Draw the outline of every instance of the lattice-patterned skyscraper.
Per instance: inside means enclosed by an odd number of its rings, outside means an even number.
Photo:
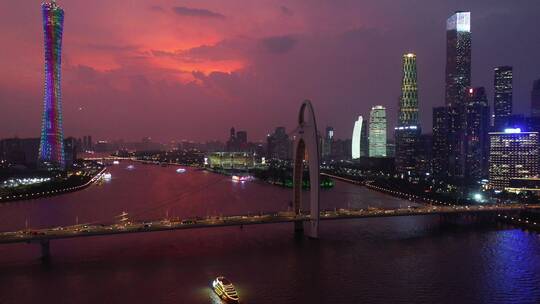
[[[403,73],[401,91],[401,95],[399,101],[398,125],[395,129],[395,140],[396,147],[395,160],[396,172],[401,173],[411,174],[415,173],[416,159],[416,149],[421,132],[419,124],[418,110],[418,95],[417,76],[416,55],[411,53],[403,54]]]
[[[40,163],[48,167],[65,168],[65,163],[62,120],[61,93],[61,49],[63,26],[64,12],[62,8],[56,4],[55,0],[51,2],[45,2],[41,5],[43,21],[45,61],[44,105],[39,156]]]

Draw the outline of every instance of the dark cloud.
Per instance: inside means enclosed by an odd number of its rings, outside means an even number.
[[[294,14],[294,12],[292,10],[285,6],[281,6],[280,9],[281,13],[287,16],[293,16]]]
[[[224,15],[206,9],[192,8],[180,6],[176,6],[178,7],[173,7],[173,10],[177,15],[184,16],[194,17],[209,18],[224,19],[225,17]]]
[[[264,48],[268,51],[272,53],[279,54],[288,52],[293,49],[293,48],[297,42],[297,40],[290,36],[273,36],[275,37],[270,37],[262,39],[261,42]]]

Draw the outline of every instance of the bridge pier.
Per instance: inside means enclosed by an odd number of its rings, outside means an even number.
[[[42,240],[40,241],[41,253],[41,260],[44,261],[48,261],[50,258],[50,241],[48,240]]]
[[[294,221],[294,231],[295,235],[303,235],[304,231],[304,223],[301,221]]]

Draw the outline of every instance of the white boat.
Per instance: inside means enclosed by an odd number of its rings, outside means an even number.
[[[212,285],[213,289],[220,298],[229,303],[239,303],[239,298],[237,293],[233,285],[229,280],[222,276],[218,276],[212,283]]]
[[[253,180],[253,177],[248,175],[243,175],[241,176],[235,175],[232,176],[232,181],[235,182],[244,182]]]

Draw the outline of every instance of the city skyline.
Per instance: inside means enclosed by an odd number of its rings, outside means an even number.
[[[520,40],[511,34],[518,29],[527,33],[536,22],[523,7],[508,8],[503,2],[436,6],[429,4],[419,13],[439,26],[428,26],[427,21],[407,19],[413,10],[405,8],[397,14],[395,22],[365,17],[365,25],[355,21],[364,15],[353,2],[342,6],[328,5],[328,18],[336,24],[332,31],[326,29],[321,37],[315,38],[313,33],[321,29],[321,25],[311,22],[322,7],[310,8],[298,3],[283,4],[277,2],[253,9],[263,15],[274,14],[293,27],[285,29],[264,18],[271,30],[255,35],[252,28],[258,24],[248,18],[239,21],[234,9],[239,3],[224,8],[215,3],[191,3],[181,7],[165,1],[159,7],[137,2],[133,3],[133,11],[170,24],[188,24],[186,32],[195,25],[202,25],[203,31],[214,34],[214,39],[201,42],[192,37],[178,37],[166,32],[151,40],[145,30],[139,38],[129,34],[136,26],[131,23],[131,10],[124,26],[115,25],[111,17],[95,15],[93,9],[78,3],[59,3],[79,18],[69,20],[70,26],[64,36],[63,94],[66,137],[93,134],[95,138],[113,138],[138,139],[147,135],[160,141],[186,138],[201,141],[215,139],[226,140],[227,133],[222,131],[241,119],[254,140],[262,140],[277,125],[290,126],[290,117],[281,114],[308,95],[321,115],[321,125],[334,125],[336,138],[348,138],[356,115],[366,115],[373,104],[382,104],[388,108],[388,128],[392,130],[397,122],[395,100],[399,96],[400,58],[402,53],[412,51],[419,55],[420,116],[424,132],[431,129],[431,107],[443,105],[444,59],[444,20],[456,10],[470,10],[474,35],[472,85],[486,87],[489,101],[493,101],[493,67],[509,64],[514,67],[514,95],[515,113],[528,113],[533,80],[539,78],[533,68],[536,57],[516,51],[523,56],[508,56],[513,52],[492,47],[501,39],[516,46]],[[40,116],[40,75],[38,71],[41,47],[34,17],[40,11],[26,3],[14,3],[8,8],[12,15],[27,18],[29,23],[17,30],[17,38],[32,47],[20,49],[21,43],[11,35],[6,36],[9,62],[3,61],[7,71],[0,80],[0,97],[5,104],[0,126],[4,137],[38,137],[39,127],[35,118]],[[329,74],[319,73],[313,68],[317,56],[327,56],[329,61],[320,68],[334,65]],[[296,61],[298,70],[305,70],[316,77],[288,76],[285,67]],[[403,32],[427,34],[393,43],[390,38]],[[333,71],[346,71],[339,84],[325,78],[333,75]],[[382,13],[390,9],[386,3],[378,5],[367,3],[373,11]],[[2,19],[5,29],[11,30],[17,21],[11,16]],[[332,13],[343,13],[345,5],[351,10],[340,22],[331,17]],[[306,52],[306,47],[333,42],[318,52]],[[192,77],[196,80],[171,79],[171,67],[181,75]],[[497,23],[495,18],[502,10],[507,16],[505,27]],[[285,83],[290,81],[294,77],[298,88],[285,92]],[[220,26],[235,29],[232,34],[215,33]],[[203,128],[202,116],[211,116],[212,126]],[[527,52],[535,53],[536,43],[525,41]],[[93,22],[82,32],[82,23],[93,18],[98,22]],[[109,4],[111,12],[118,11],[120,4]],[[264,76],[270,82],[261,82],[253,73]],[[370,76],[376,70],[385,81]],[[366,49],[366,45],[375,46],[377,53]],[[249,39],[239,39],[238,34],[248,34]],[[347,67],[352,64],[364,68],[355,70]],[[187,39],[192,46],[181,46]],[[104,4],[98,1],[95,6],[100,9]],[[143,63],[135,68],[136,59]],[[245,24],[245,29],[238,29],[239,24]],[[236,67],[231,62],[244,62]],[[272,84],[273,90],[267,89],[266,84]],[[320,87],[318,78],[326,82]],[[103,36],[103,31],[109,31],[110,35]],[[150,29],[156,24],[148,23]],[[300,54],[306,58],[299,61]],[[346,48],[356,51],[352,54]]]
[[[3,37],[0,82],[0,300],[4,303],[240,303],[540,303],[540,258],[540,66],[537,10],[503,0],[445,1],[345,0],[341,1],[145,0],[92,1],[42,0],[31,5],[17,1],[0,5],[0,33]]]

